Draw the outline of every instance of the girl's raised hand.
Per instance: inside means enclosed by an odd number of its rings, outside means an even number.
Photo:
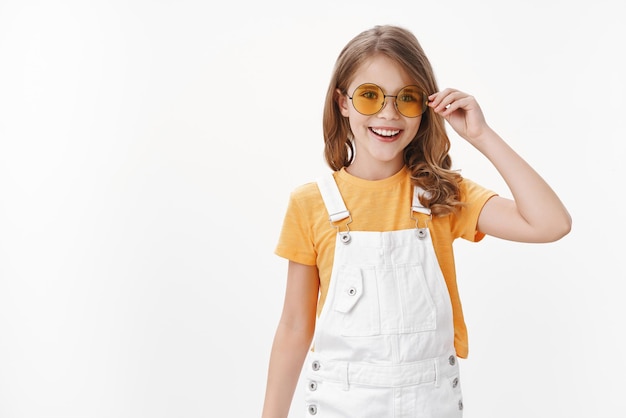
[[[478,103],[473,96],[455,89],[448,88],[433,94],[428,97],[429,101],[429,106],[437,113],[444,117],[456,132],[462,137],[471,143],[479,139],[484,132],[490,129],[486,122],[482,111]]]

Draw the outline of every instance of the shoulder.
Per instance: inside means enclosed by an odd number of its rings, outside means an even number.
[[[321,196],[319,188],[316,181],[306,183],[302,184],[296,187],[291,191],[290,198],[293,201],[304,203],[309,202],[320,200]]]
[[[336,171],[334,172],[326,172],[318,175],[309,182],[301,184],[293,189],[290,196],[293,201],[301,202],[304,204],[319,203],[323,202],[320,188],[320,184],[329,180],[334,180],[339,188],[342,189],[344,185],[343,184],[342,178],[339,174],[340,172]]]
[[[289,199],[288,210],[289,213],[295,216],[302,217],[301,222],[311,221],[311,217],[315,217],[320,215],[326,216],[325,206],[318,186],[316,181],[311,181],[297,186],[291,191]]]
[[[478,204],[481,206],[490,198],[496,195],[495,192],[483,186],[468,178],[462,177],[459,186],[461,200],[466,204]]]

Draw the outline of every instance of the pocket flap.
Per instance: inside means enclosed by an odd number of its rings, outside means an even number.
[[[337,284],[335,299],[335,310],[339,312],[346,313],[350,311],[362,296],[364,290],[361,270],[357,268],[346,268],[339,274],[340,279]]]

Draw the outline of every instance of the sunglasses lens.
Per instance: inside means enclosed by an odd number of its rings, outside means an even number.
[[[383,91],[376,84],[363,84],[356,88],[352,97],[352,101],[355,108],[359,113],[366,115],[373,115],[382,109],[385,99]]]
[[[424,93],[416,86],[407,86],[398,93],[396,101],[398,111],[403,115],[407,117],[416,117],[424,113],[426,106],[426,98]]]
[[[375,84],[368,83],[358,86],[354,92],[352,97],[352,101],[355,109],[360,113],[364,115],[372,115],[378,112],[383,108],[385,101],[385,95],[381,88]],[[427,105],[427,98],[423,91],[417,86],[412,85],[403,88],[395,98],[397,109],[401,114],[407,117],[417,117],[425,112]]]

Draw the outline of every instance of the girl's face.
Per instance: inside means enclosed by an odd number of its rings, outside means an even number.
[[[404,166],[403,155],[403,150],[415,137],[420,126],[421,116],[411,118],[404,116],[398,112],[395,106],[393,97],[386,97],[383,109],[372,115],[363,115],[356,110],[350,98],[357,87],[365,83],[371,83],[381,87],[385,95],[395,96],[404,87],[415,83],[398,63],[382,55],[376,55],[366,61],[357,71],[345,94],[338,94],[338,104],[344,117],[349,118],[350,127],[354,136],[355,152],[355,158],[347,170],[351,174],[364,179],[375,180],[386,178],[398,172]]]

